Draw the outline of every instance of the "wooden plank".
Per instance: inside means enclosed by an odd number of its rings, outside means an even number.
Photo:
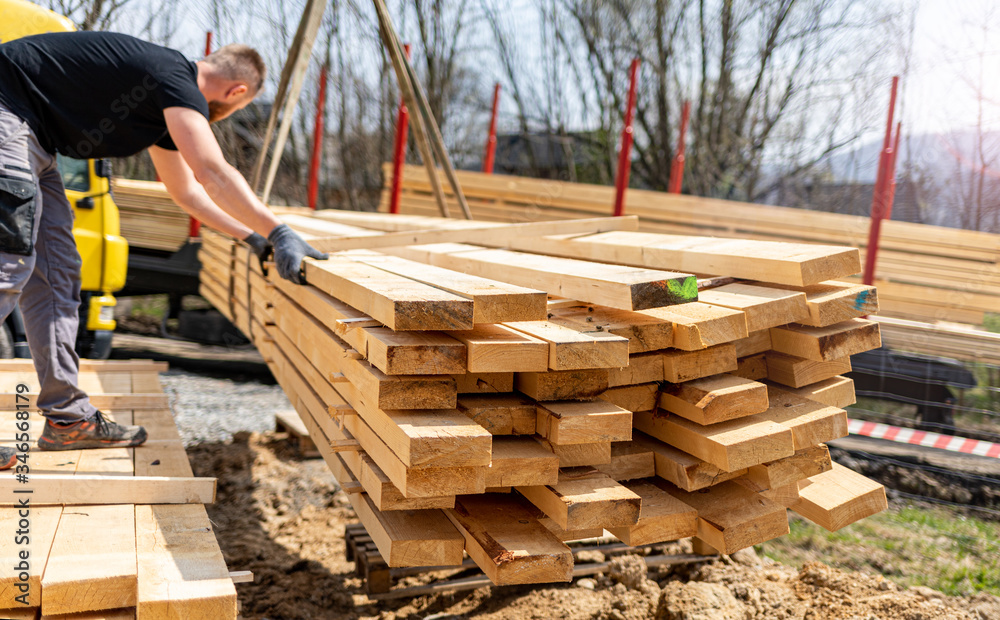
[[[631,439],[632,425],[632,415],[630,411],[604,401],[576,401],[564,402],[557,401],[537,404],[536,432],[553,444],[560,445],[627,441]]]
[[[0,527],[10,534],[0,541],[0,558],[4,563],[5,570],[0,576],[0,608],[6,609],[27,606],[38,608],[41,604],[41,579],[62,512],[61,506],[30,508],[30,529],[26,539],[18,534],[20,517],[17,510],[10,509],[0,510]],[[26,565],[28,578],[26,582],[20,581],[18,576]],[[19,555],[23,552],[28,553],[27,559]],[[30,465],[34,470],[35,462]],[[17,597],[24,597],[18,601]],[[75,468],[75,462],[71,467]]]
[[[638,523],[630,526],[610,528],[610,532],[625,544],[632,546],[644,545],[676,540],[696,535],[698,531],[698,514],[696,510],[649,481],[641,480],[630,481],[623,485],[642,499]]]
[[[136,538],[134,508],[130,505],[92,505],[63,511],[41,582],[41,611],[46,615],[119,608],[136,606],[137,600]]]
[[[848,423],[846,413],[843,409],[828,406],[802,397],[775,386],[768,386],[769,409],[765,412],[753,417],[778,423],[791,430],[794,448],[797,451],[848,435]]]
[[[607,475],[614,480],[619,482],[656,476],[655,452],[646,445],[639,442],[624,441],[611,443],[611,462],[607,464],[600,464],[593,466],[599,471]]]
[[[349,494],[351,503],[386,563],[391,567],[426,566],[461,566],[463,556],[464,540],[460,532],[441,510],[410,510],[386,512],[379,511],[365,494]]]
[[[671,322],[674,326],[673,347],[686,351],[695,351],[745,338],[749,335],[745,314],[741,311],[696,302],[669,307],[642,311],[641,313],[654,318]]]
[[[750,356],[765,352],[771,349],[770,331],[767,329],[751,332],[749,337],[734,341],[737,357],[741,358]]]
[[[630,355],[627,367],[609,369],[609,388],[653,382],[663,381],[664,375],[662,353],[646,353],[644,354]]]
[[[558,484],[546,486],[517,487],[518,492],[543,511],[565,530],[585,529],[595,527],[607,528],[634,525],[638,521],[641,498],[606,475],[590,467],[561,469]]]
[[[699,292],[699,301],[706,303],[741,311],[745,314],[748,331],[753,332],[800,321],[809,317],[809,310],[806,303],[806,295],[800,292],[743,283],[735,283]]]
[[[572,370],[602,368],[618,368],[629,364],[629,344],[626,338],[606,334],[601,337],[593,337],[559,324],[547,321],[506,322],[505,326],[547,343],[549,348],[548,368],[552,370]]]
[[[342,237],[319,238],[309,241],[319,250],[325,252],[335,252],[351,249],[366,249],[438,243],[475,243],[489,247],[506,247],[508,243],[519,239],[557,234],[589,234],[617,230],[637,230],[639,219],[635,216],[623,216],[619,218],[610,217],[581,219],[573,221],[537,222],[513,224],[500,224],[488,222],[477,222],[470,226],[453,229],[433,229],[405,231],[374,236],[362,236],[358,238]],[[302,218],[286,218],[293,227],[300,228],[296,225]]]
[[[852,371],[850,356],[823,361],[819,361],[773,351],[765,354],[768,379],[793,388],[799,388],[825,380]]]
[[[788,521],[785,507],[758,494],[733,481],[728,481],[693,493],[681,490],[666,483],[660,483],[668,493],[698,511],[697,536],[724,554],[731,554],[737,551],[789,533]]]
[[[737,364],[737,369],[729,374],[750,380],[763,380],[767,378],[767,367],[765,354],[758,354],[747,357],[738,359]]]
[[[795,389],[786,390],[804,398],[837,408],[846,408],[856,402],[854,382],[850,378],[838,376],[810,385]]]
[[[165,362],[157,362],[150,360],[137,359],[129,360],[102,360],[80,359],[79,372],[151,372],[155,373],[166,372],[170,366]],[[0,359],[0,370],[6,377],[8,373],[35,373],[35,368],[32,360],[22,359]]]
[[[137,566],[136,617],[211,619],[216,618],[237,618],[237,594],[211,524],[203,507],[160,505],[136,505],[135,510],[135,538],[136,554],[133,560]]]
[[[792,325],[771,329],[772,348],[776,351],[817,361],[830,361],[877,348],[881,345],[878,322],[861,319],[853,319],[822,328],[797,325]]]
[[[694,275],[607,264],[502,250],[483,249],[476,246],[459,244],[437,244],[393,249],[387,252],[413,260],[523,286],[540,288],[554,295],[624,310],[640,310],[694,301],[697,297],[697,284]]]
[[[52,474],[32,473],[31,478],[31,505],[81,505],[92,504],[97,498],[102,505],[123,504],[198,504],[213,503],[215,499],[216,478],[149,476],[110,476],[79,474]],[[0,477],[0,506],[16,506],[19,498],[14,492],[24,487],[23,483],[19,483],[11,471]]]
[[[497,585],[568,582],[572,579],[573,557],[569,548],[534,518],[533,513],[514,495],[468,496],[459,498],[454,509],[445,512],[465,538],[467,552],[485,574]]]
[[[365,357],[374,366],[389,375],[429,375],[462,373],[466,370],[468,354],[464,344],[442,333],[428,332],[397,332],[385,327],[363,328],[365,339]]]
[[[466,368],[471,372],[480,373],[527,371],[546,371],[549,367],[549,344],[543,341],[502,325],[479,325],[475,329],[464,331],[453,331],[448,334],[465,345],[468,353]]]
[[[695,351],[683,351],[671,350],[663,353],[664,379],[674,384],[737,370],[738,365],[734,345],[730,344],[721,344],[706,349]]]
[[[628,411],[648,411],[654,409],[657,405],[659,384],[654,383],[610,388],[600,395],[600,399]]]
[[[635,431],[632,444],[650,450],[654,456],[655,474],[684,490],[693,492],[724,481],[736,478],[745,474],[748,470],[742,469],[731,472],[726,472],[713,465],[686,453],[641,432]]]
[[[665,384],[661,389],[659,400],[660,407],[702,425],[712,424],[763,412],[768,410],[767,389],[764,384],[731,375],[724,374],[677,384]]]
[[[536,425],[536,404],[516,394],[464,394],[458,398],[458,409],[493,435],[527,435],[534,434]],[[494,451],[496,446],[496,437],[494,437]]]
[[[588,400],[598,396],[608,389],[609,370],[591,370],[532,372],[515,372],[515,386],[517,390],[537,401],[576,400]]]
[[[377,320],[387,327],[396,330],[444,330],[471,329],[473,325],[473,301],[415,281],[383,271],[377,268],[348,261],[331,259],[327,261],[304,261],[304,267],[307,280],[312,285]]]
[[[560,468],[610,464],[612,460],[611,451],[612,442],[558,445],[549,442],[543,438],[539,438],[540,443],[556,455],[559,459]]]
[[[549,304],[550,321],[584,330],[585,333],[605,333],[627,338],[629,342],[629,353],[633,354],[665,349],[673,346],[674,327],[671,322],[645,314],[566,300],[558,300]]]
[[[505,373],[468,373],[454,376],[459,394],[488,394],[511,393],[514,388],[514,375],[512,371]]]
[[[772,489],[789,485],[831,469],[832,465],[829,450],[825,444],[814,446],[797,451],[792,456],[748,468],[746,479],[754,483],[759,490]]]
[[[874,286],[844,282],[829,281],[797,289],[805,294],[809,316],[794,322],[815,327],[825,327],[854,318],[875,314],[879,312],[878,294]]]
[[[545,292],[411,261],[398,257],[371,253],[347,255],[351,259],[408,278],[468,299],[473,302],[473,321],[477,324],[501,323],[511,321],[534,321],[545,320],[547,313],[547,296]]]
[[[792,431],[785,425],[762,418],[764,414],[703,426],[672,414],[664,413],[642,412],[633,414],[633,423],[636,428],[679,449],[730,472],[791,455],[795,452]]]
[[[887,509],[887,502],[884,486],[834,462],[831,470],[811,477],[806,481],[799,482],[799,490],[800,500],[791,507],[794,511],[830,531],[835,531],[857,521]]]
[[[491,464],[486,476],[487,487],[503,487],[557,484],[559,477],[559,458],[532,437],[495,437],[493,445],[493,454]]]

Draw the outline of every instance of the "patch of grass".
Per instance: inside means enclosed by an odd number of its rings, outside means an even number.
[[[169,300],[167,295],[151,295],[147,296],[138,296],[133,299],[130,315],[134,317],[152,317],[161,320],[168,310]]]
[[[758,551],[778,561],[798,567],[809,561],[818,560],[837,567],[884,575],[902,586],[925,585],[951,595],[969,595],[980,591],[1000,596],[1000,564],[995,559],[1000,556],[1000,524],[956,512],[944,507],[908,504],[890,506],[889,510],[832,533],[793,514],[790,522],[790,535],[758,546]]]
[[[983,322],[983,327],[988,331],[996,333],[1000,333],[1000,314],[996,313],[986,313]]]

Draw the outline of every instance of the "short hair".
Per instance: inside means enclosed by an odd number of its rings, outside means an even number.
[[[242,44],[229,44],[220,48],[206,57],[204,61],[218,70],[225,79],[244,82],[256,93],[260,92],[266,77],[266,66],[260,54],[252,47]]]

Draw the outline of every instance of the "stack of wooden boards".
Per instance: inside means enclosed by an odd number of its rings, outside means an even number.
[[[40,453],[34,446],[45,422],[36,409],[38,381],[30,360],[0,360],[2,386],[3,446],[17,447],[28,433],[31,450],[18,468],[0,472],[0,530],[6,533],[0,538],[0,619],[73,618],[77,620],[153,618],[236,619],[237,597],[233,577],[228,570],[203,504],[214,501],[215,479],[194,477],[157,374],[167,365],[145,361],[82,361],[78,385],[89,393],[93,404],[118,422],[144,425],[149,435],[147,443],[134,449],[112,448]],[[26,385],[29,391],[18,394],[18,384]],[[17,474],[26,472],[27,482],[17,480]],[[26,421],[27,430],[16,425]],[[30,506],[17,505],[26,499]]]
[[[264,268],[244,245],[207,231],[202,246],[202,293],[257,344],[390,567],[458,565],[466,551],[497,584],[569,581],[573,557],[564,542],[610,532],[631,545],[697,536],[725,554],[788,533],[786,506],[829,528],[838,528],[886,507],[883,487],[834,464],[822,442],[847,434],[846,404],[853,401],[849,355],[879,346],[878,324],[858,317],[878,309],[873,288],[828,281],[855,273],[860,266],[857,250],[753,241],[718,249],[694,242],[659,256],[649,235],[613,243],[605,235],[635,235],[635,217],[554,223],[579,235],[571,240],[550,238],[553,224],[510,226],[327,211],[320,217],[283,217],[319,248],[338,251],[327,261],[304,261],[308,285],[290,284]],[[511,251],[510,245],[559,246],[563,255],[609,252],[600,262]],[[735,274],[758,281],[704,280],[665,267],[700,273],[710,264],[729,265]],[[611,255],[646,250],[656,268],[617,265]]]
[[[982,325],[985,312],[997,312],[1000,307],[1000,235],[888,220],[882,224],[876,283],[879,289],[883,315],[926,322],[946,321]],[[680,235],[708,235],[725,237],[845,245],[865,250],[870,220],[864,217],[719,200],[630,189],[627,201],[627,212],[642,217],[642,230]],[[612,187],[468,172],[457,173],[475,219],[514,222],[602,216],[609,214],[614,198]],[[405,166],[401,209],[404,214],[438,215],[426,170],[421,166]],[[387,163],[381,210],[387,211],[392,173]]]
[[[112,187],[115,202],[119,211],[121,235],[127,240],[130,246],[163,251],[175,251],[187,242],[189,231],[189,216],[173,201],[160,182],[115,178]]]

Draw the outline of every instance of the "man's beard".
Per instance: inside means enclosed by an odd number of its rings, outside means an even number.
[[[233,104],[229,104],[219,101],[208,101],[209,113],[209,122],[213,123],[226,117],[235,106]]]

